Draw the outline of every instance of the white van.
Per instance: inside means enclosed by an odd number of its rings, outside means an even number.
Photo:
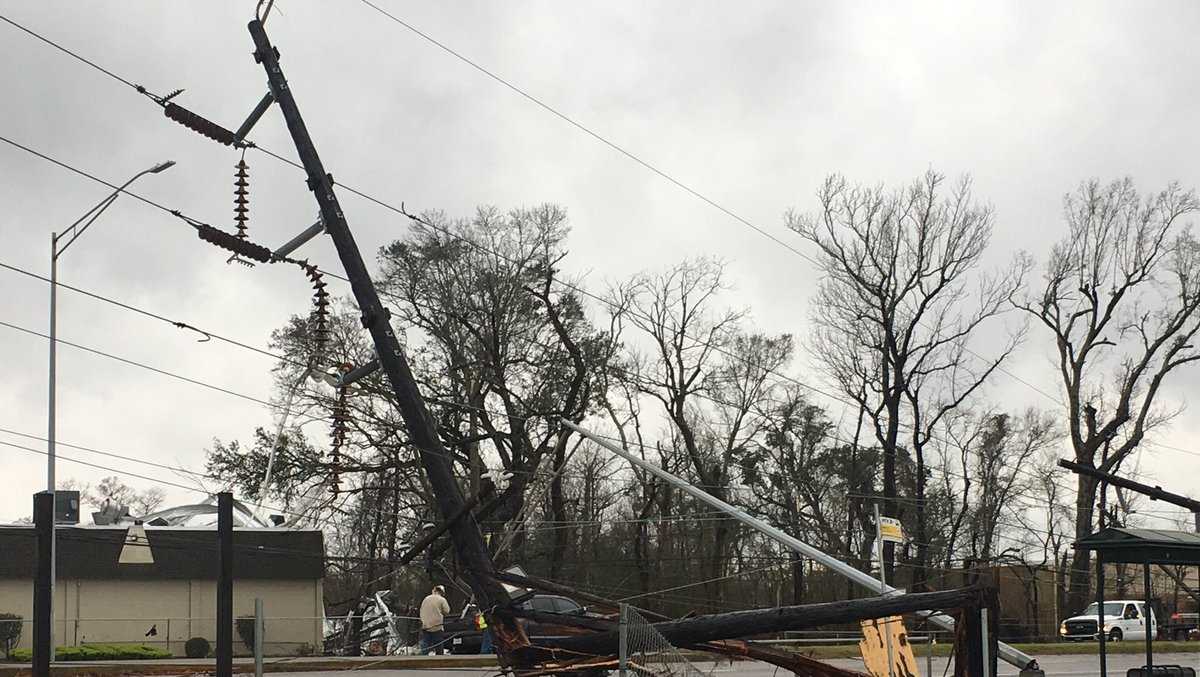
[[[1109,641],[1134,640],[1144,640],[1148,629],[1153,640],[1157,634],[1157,620],[1152,608],[1147,616],[1144,601],[1130,600],[1115,600],[1104,602],[1104,631]],[[1081,614],[1063,620],[1060,627],[1060,636],[1065,640],[1074,641],[1097,640],[1098,636],[1099,606],[1093,602]]]

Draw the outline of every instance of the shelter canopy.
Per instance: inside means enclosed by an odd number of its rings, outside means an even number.
[[[1181,531],[1109,527],[1085,537],[1074,544],[1076,549],[1095,551],[1106,563],[1147,563],[1169,565],[1200,565],[1200,534]]]

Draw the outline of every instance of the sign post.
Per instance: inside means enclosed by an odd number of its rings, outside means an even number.
[[[876,546],[880,567],[880,594],[886,596],[890,589],[886,580],[886,570],[884,564],[884,542],[903,543],[903,532],[901,522],[895,518],[881,517],[878,502],[874,507],[874,512],[876,527]],[[893,619],[889,618],[884,621],[888,626],[882,634],[885,639],[887,651],[887,677],[893,677],[894,671],[893,633],[890,627]]]

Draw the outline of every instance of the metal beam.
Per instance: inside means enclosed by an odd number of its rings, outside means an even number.
[[[887,596],[904,594],[901,590],[885,585],[881,581],[802,541],[728,503],[717,498],[682,479],[604,439],[566,419],[560,419],[561,423],[605,449],[656,476],[697,499],[729,515],[735,519],[795,551],[810,558],[875,593],[883,590]],[[1038,671],[1037,663],[1034,658],[1004,643],[1000,643],[998,650],[1000,658],[1024,671]],[[931,611],[923,611],[918,614],[926,617],[930,622],[946,630],[953,631],[955,627],[954,619],[942,613]]]

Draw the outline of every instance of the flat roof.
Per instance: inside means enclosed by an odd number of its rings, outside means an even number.
[[[1106,563],[1148,563],[1185,565],[1200,564],[1200,534],[1182,531],[1109,527],[1079,540],[1074,544],[1077,549],[1095,551]]]
[[[56,530],[56,558],[57,576],[61,579],[118,580],[215,580],[217,576],[217,534],[214,528],[145,527],[146,537],[154,560],[153,564],[122,564],[118,562],[125,540],[128,526],[87,526],[59,525]],[[316,530],[234,528],[234,579],[285,580],[315,580],[324,577],[324,551],[323,532]],[[0,526],[0,579],[32,579],[35,571],[36,555],[36,533],[32,525]]]

